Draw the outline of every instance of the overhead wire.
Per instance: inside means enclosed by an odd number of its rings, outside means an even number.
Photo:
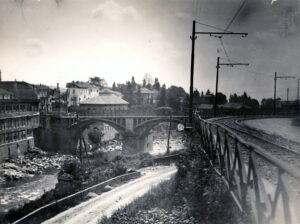
[[[197,24],[212,28],[217,30],[224,31],[224,29],[222,28],[211,25],[197,21],[196,22]],[[231,31],[227,31],[229,33],[233,33]]]
[[[219,40],[224,51],[224,53],[228,61],[231,62],[231,59],[230,59],[225,47],[223,42],[221,38],[219,38]]]
[[[244,0],[236,12],[233,17],[230,21],[229,23],[226,27],[224,31],[224,32],[228,32],[227,31],[233,23],[236,18],[240,12],[241,10],[244,6],[247,0]],[[221,37],[223,36],[222,34]]]

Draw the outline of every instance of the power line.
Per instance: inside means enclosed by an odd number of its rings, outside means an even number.
[[[221,44],[225,54],[228,61],[231,62],[231,61],[228,54],[226,50],[223,42],[221,38],[219,38],[219,40]]]
[[[228,32],[227,31],[234,21],[238,15],[245,4],[247,0],[244,0],[243,2],[238,9],[229,23],[225,29],[224,32]]]
[[[224,29],[222,28],[207,24],[197,21],[196,22],[196,23],[204,26],[212,28],[217,30],[224,31]],[[233,33],[231,31],[227,31],[229,33]]]
[[[253,74],[257,76],[260,76],[261,78],[261,75],[266,76],[270,76],[271,77],[272,76],[273,78],[273,74],[269,73],[264,73],[252,70],[240,68],[238,67],[231,67],[238,70],[246,71]]]

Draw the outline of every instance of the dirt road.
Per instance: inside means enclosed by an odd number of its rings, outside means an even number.
[[[134,199],[143,195],[147,192],[154,186],[158,184],[162,181],[168,179],[175,174],[177,170],[175,166],[160,166],[156,167],[152,167],[141,169],[142,175],[140,178],[133,180],[121,186],[115,188],[108,192],[102,194],[78,205],[63,212],[50,219],[42,223],[47,224],[79,224],[77,223],[93,224],[97,223],[103,216],[109,216],[115,211],[119,208],[133,201]]]

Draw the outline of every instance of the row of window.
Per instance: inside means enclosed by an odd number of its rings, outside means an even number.
[[[14,132],[2,134],[0,134],[0,145],[3,144],[10,143],[16,141],[22,140],[27,138],[33,136],[33,132],[32,129],[28,129],[26,132],[26,130]]]
[[[38,111],[38,107],[37,105],[29,104],[10,104],[12,103],[8,104],[1,103],[0,108],[0,113],[12,113],[19,112],[34,111]]]
[[[6,130],[23,127],[30,126],[35,126],[39,124],[39,117],[37,116],[33,117],[30,117],[28,120],[26,117],[16,118],[1,119],[0,122],[0,131],[2,130]]]

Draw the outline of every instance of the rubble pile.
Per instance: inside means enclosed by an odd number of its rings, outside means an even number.
[[[26,177],[31,177],[38,174],[42,174],[44,170],[49,169],[60,169],[64,161],[69,158],[74,156],[69,155],[51,154],[36,148],[31,150],[22,158],[21,157],[17,159],[13,160],[9,162],[3,163],[0,166],[0,182],[7,181],[17,180],[22,179]]]

